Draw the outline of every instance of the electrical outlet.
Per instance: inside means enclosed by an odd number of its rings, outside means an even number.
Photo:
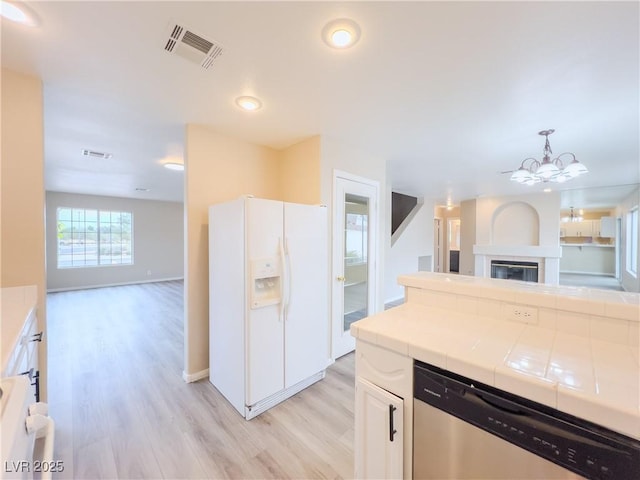
[[[529,324],[538,324],[538,309],[535,307],[520,305],[509,304],[505,306],[506,320]]]
[[[147,270],[147,276],[149,276],[153,273],[152,272],[151,270]]]

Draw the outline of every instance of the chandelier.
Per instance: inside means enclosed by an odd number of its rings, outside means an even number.
[[[581,222],[583,219],[582,215],[582,211],[581,210],[579,215],[574,214],[574,206],[570,207],[570,212],[569,216],[562,217],[561,220],[563,222]]]
[[[554,133],[554,129],[540,131],[538,135],[545,136],[545,143],[542,162],[532,157],[523,160],[520,167],[511,174],[510,180],[523,184],[532,185],[542,182],[551,182],[562,183],[566,181],[588,172],[587,168],[577,160],[574,154],[569,152],[562,153],[555,158],[551,158],[552,152],[549,141],[548,136]],[[565,158],[568,164],[564,165],[561,157]]]

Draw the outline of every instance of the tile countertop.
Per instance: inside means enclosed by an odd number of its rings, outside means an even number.
[[[399,282],[409,288],[407,303],[351,324],[351,334],[359,340],[371,343],[583,418],[640,440],[640,357],[639,353],[640,295],[570,287],[562,287],[513,281],[451,275],[421,273],[400,277]],[[546,305],[540,311],[557,312],[557,322],[523,323],[481,307],[481,301],[504,305]],[[417,301],[415,292],[438,299],[435,303]],[[559,325],[564,321],[580,325],[586,333]],[[620,337],[613,340],[601,333],[617,329]],[[611,328],[607,328],[606,312],[612,313]],[[471,299],[476,299],[475,308],[468,308]],[[459,305],[467,305],[466,311],[460,311]]]
[[[0,313],[1,311],[0,324],[1,349],[2,361],[0,371],[4,371],[9,357],[12,354],[18,340],[19,335],[29,315],[36,309],[37,299],[37,286],[20,286],[18,287],[8,287],[0,289]]]
[[[562,247],[586,247],[607,248],[613,248],[616,246],[612,244],[585,243],[565,243],[561,242],[560,245]]]

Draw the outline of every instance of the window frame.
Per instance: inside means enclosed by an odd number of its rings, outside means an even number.
[[[120,211],[111,209],[59,206],[56,210],[56,268],[62,270],[82,268],[130,266],[134,265],[134,216],[132,211]],[[61,249],[70,245],[70,251],[63,252]]]
[[[639,209],[637,205],[627,212],[626,233],[626,265],[625,265],[627,272],[637,278],[638,274],[637,270],[638,260],[638,252],[639,242],[638,233]]]

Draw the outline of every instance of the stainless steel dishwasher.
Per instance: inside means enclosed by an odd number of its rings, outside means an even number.
[[[413,479],[566,479],[579,478],[623,480],[640,479],[640,443],[636,440],[587,421],[568,415],[551,408],[424,363],[416,361],[414,368],[414,418]]]

